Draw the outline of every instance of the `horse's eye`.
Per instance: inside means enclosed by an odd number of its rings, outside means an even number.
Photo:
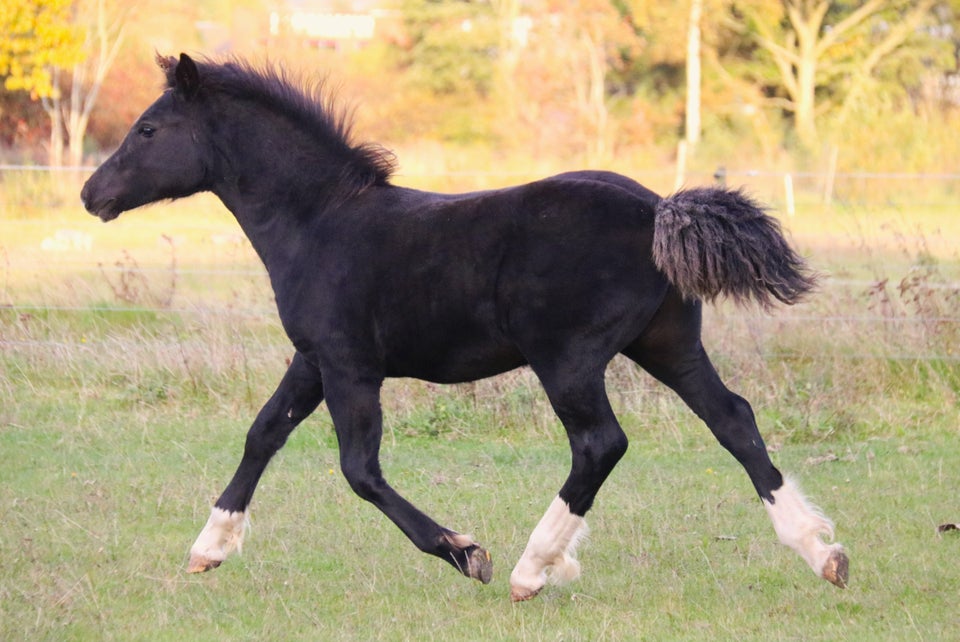
[[[152,138],[156,131],[154,127],[147,125],[141,125],[138,129],[138,134],[145,138]]]

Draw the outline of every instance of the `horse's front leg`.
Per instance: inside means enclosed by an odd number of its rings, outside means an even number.
[[[275,392],[259,413],[247,435],[244,453],[235,475],[212,509],[210,517],[191,549],[188,571],[192,573],[207,571],[220,565],[230,553],[241,548],[247,520],[247,510],[258,482],[272,456],[283,446],[290,434],[302,420],[312,413],[323,399],[324,393],[320,373],[297,352]]]
[[[581,369],[589,360],[583,358],[581,363],[568,366],[564,369],[533,364],[551,403],[567,432],[571,448],[571,469],[566,481],[531,534],[526,547],[510,576],[511,600],[522,601],[535,597],[549,579],[561,584],[574,579],[580,575],[580,565],[575,556],[577,546],[587,531],[585,517],[603,483],[627,449],[627,437],[621,429],[611,408],[604,389],[604,369],[599,366]]]
[[[489,554],[470,537],[442,527],[396,492],[383,477],[379,461],[379,452],[382,435],[382,417],[379,396],[382,380],[339,374],[332,376],[325,372],[327,402],[334,424],[339,443],[341,468],[346,480],[357,495],[373,504],[396,524],[418,549],[445,560],[466,576],[488,584],[492,576],[492,562]]]

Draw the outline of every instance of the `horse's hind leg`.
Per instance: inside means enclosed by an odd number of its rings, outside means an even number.
[[[689,407],[706,423],[718,440],[743,466],[761,498],[780,541],[799,553],[816,574],[843,588],[848,578],[848,560],[840,544],[825,544],[819,536],[833,537],[833,524],[815,507],[809,503],[789,479],[785,480],[770,460],[749,403],[726,388],[715,371],[700,342],[701,309],[699,302],[683,302],[677,294],[671,292],[644,334],[623,352],[658,379],[677,392]]]
[[[297,353],[277,389],[259,413],[248,433],[242,460],[233,478],[214,506],[208,521],[191,549],[188,571],[193,573],[207,571],[220,565],[232,551],[240,549],[247,521],[247,510],[258,482],[270,459],[283,445],[290,434],[300,422],[315,410],[323,398],[323,387],[320,373]]]
[[[579,564],[574,557],[575,547],[586,531],[584,516],[591,506],[600,487],[627,449],[627,439],[615,417],[605,393],[602,366],[590,372],[569,372],[533,364],[555,410],[566,428],[571,447],[572,459],[571,470],[563,486],[530,536],[527,545],[510,578],[511,599],[518,601],[533,598],[545,584],[548,576],[557,581],[567,581],[579,576]]]

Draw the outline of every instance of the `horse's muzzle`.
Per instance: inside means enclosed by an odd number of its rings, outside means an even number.
[[[83,205],[88,212],[93,215],[99,217],[102,221],[107,222],[118,217],[121,211],[116,198],[111,197],[98,199],[91,194],[92,191],[89,179],[84,185],[80,194]]]

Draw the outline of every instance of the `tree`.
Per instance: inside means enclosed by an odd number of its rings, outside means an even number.
[[[488,95],[493,82],[497,37],[495,17],[489,5],[459,0],[454,1],[434,2],[427,0],[405,0],[402,6],[404,25],[410,40],[405,50],[401,63],[411,82],[439,96],[464,95],[482,97]]]
[[[936,0],[870,0],[860,3],[850,3],[827,0],[784,0],[777,2],[762,0],[741,0],[734,3],[730,26],[755,44],[774,66],[780,82],[772,102],[792,114],[797,139],[804,148],[813,149],[818,139],[816,116],[824,110],[843,102],[843,85],[848,78],[871,75],[881,61],[902,46],[913,35],[934,6]]]
[[[498,42],[497,49],[499,99],[504,105],[507,116],[512,122],[518,116],[517,96],[517,69],[532,21],[527,17],[521,17],[521,0],[491,0],[491,4],[497,19]]]
[[[29,91],[34,99],[39,99],[50,120],[49,164],[57,166],[62,165],[64,148],[68,145],[70,162],[78,166],[82,162],[83,138],[101,85],[119,50],[124,31],[123,13],[119,18],[110,18],[103,0],[75,4],[70,0],[4,0],[0,13],[0,24],[10,36],[0,42],[0,71],[4,76],[7,89]]]
[[[62,133],[66,133],[69,163],[76,166],[82,163],[83,143],[92,110],[96,103],[101,86],[118,53],[124,38],[126,13],[109,16],[103,0],[97,0],[93,6],[85,6],[82,16],[85,23],[84,57],[71,67],[69,96],[64,98],[61,91],[43,99],[44,108],[51,117],[52,125],[51,144],[52,164],[61,165],[63,145]],[[55,76],[59,82],[60,70],[56,68]],[[53,136],[60,136],[56,141]]]
[[[29,92],[34,98],[53,96],[58,90],[52,80],[51,69],[57,67],[68,67],[80,60],[82,37],[72,23],[72,0],[4,0],[0,5],[0,33],[4,34],[0,42],[0,77],[4,77],[4,88],[13,91],[20,90]]]
[[[412,115],[434,134],[445,140],[464,142],[489,137],[492,119],[479,116],[488,105],[496,82],[497,18],[489,4],[463,1],[404,0],[401,4],[404,36],[393,45],[396,49],[391,61],[400,79],[405,101],[417,102]]]
[[[610,153],[611,128],[608,101],[610,79],[613,71],[623,68],[627,58],[635,54],[639,43],[628,8],[608,0],[592,0],[576,3],[554,0],[547,0],[533,5],[538,19],[531,26],[528,45],[522,53],[523,58],[517,69],[527,76],[517,85],[526,101],[520,110],[523,118],[544,132],[551,132],[556,125],[566,122],[573,124],[572,131],[561,131],[558,136],[575,142],[586,154],[588,163],[599,162]],[[572,113],[567,111],[568,105],[573,107]]]
[[[700,25],[703,7],[703,0],[691,0],[688,22],[687,40],[686,83],[685,141],[692,153],[700,140],[701,126],[701,29]]]
[[[632,102],[646,113],[646,117],[654,121],[665,142],[676,143],[676,135],[682,135],[688,150],[693,151],[699,141],[702,128],[701,117],[705,97],[703,93],[703,64],[709,60],[708,44],[713,21],[701,17],[717,15],[714,5],[720,0],[689,0],[679,3],[666,3],[653,0],[628,0],[628,6],[637,44],[633,48],[635,53],[624,72],[629,93],[641,95]]]

